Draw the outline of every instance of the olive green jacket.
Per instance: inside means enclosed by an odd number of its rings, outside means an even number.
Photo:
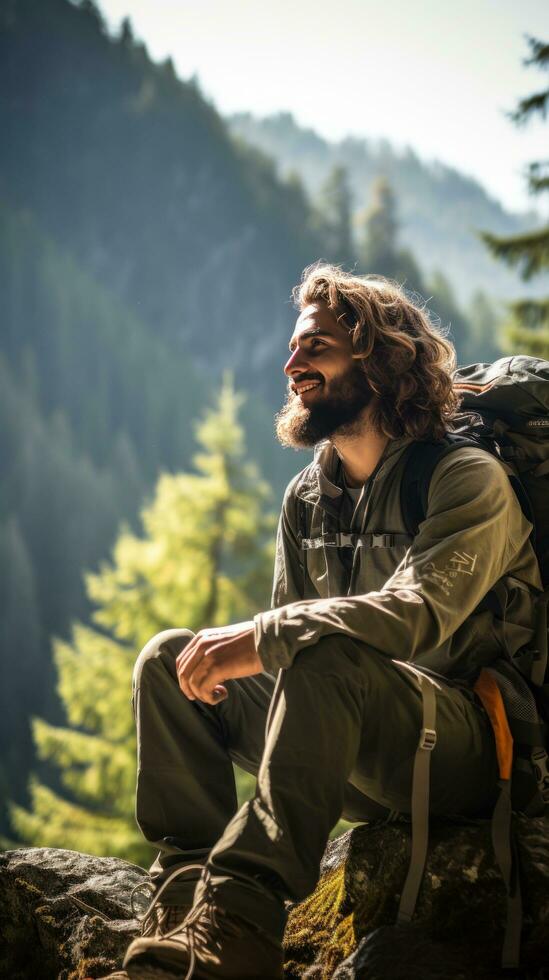
[[[444,675],[474,681],[479,669],[501,656],[503,646],[512,654],[530,641],[532,634],[532,589],[542,588],[537,563],[529,538],[531,526],[525,518],[501,463],[485,451],[469,446],[455,450],[440,461],[432,477],[426,517],[414,539],[407,537],[400,505],[400,489],[410,438],[391,441],[366,485],[356,510],[344,487],[340,460],[330,443],[319,445],[313,462],[290,482],[284,497],[277,538],[272,609],[255,616],[255,641],[264,669],[272,673],[289,666],[297,653],[330,633],[343,633],[361,641],[367,650],[402,660],[409,660]],[[507,608],[504,618],[475,608],[497,582]]]

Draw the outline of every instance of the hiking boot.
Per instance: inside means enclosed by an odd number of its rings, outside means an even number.
[[[123,964],[130,980],[213,980],[224,978],[243,980],[283,980],[283,946],[263,930],[221,906],[211,887],[210,875],[203,877],[205,885],[203,896],[191,910],[184,921],[172,930],[157,937],[141,937],[131,942]]]
[[[162,905],[158,904],[152,909],[144,914],[140,921],[140,934],[144,937],[153,936],[157,938],[173,930],[183,923],[191,908],[191,905]]]
[[[140,922],[140,932],[142,937],[153,937],[158,938],[167,932],[175,929],[182,924],[190,910],[190,906],[173,906],[156,904],[152,903],[142,916],[138,918]],[[99,979],[101,980],[130,980],[129,974],[124,970],[118,970]],[[165,975],[160,973],[154,974],[150,972],[151,979],[158,977],[163,980]]]

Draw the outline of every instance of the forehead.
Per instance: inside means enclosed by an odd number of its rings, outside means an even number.
[[[311,304],[302,310],[297,320],[292,337],[289,344],[290,349],[294,349],[301,340],[313,335],[329,335],[340,341],[347,340],[350,345],[350,335],[348,329],[339,324],[333,312],[323,304]]]

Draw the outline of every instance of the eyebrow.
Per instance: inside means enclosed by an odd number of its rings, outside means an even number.
[[[333,335],[330,331],[324,330],[320,327],[314,327],[302,332],[299,336],[299,340],[307,339],[314,336],[320,336],[333,337]],[[296,349],[297,341],[292,338],[289,343],[289,350],[292,351]]]

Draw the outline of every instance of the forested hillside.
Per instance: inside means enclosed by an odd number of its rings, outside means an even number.
[[[53,710],[49,642],[53,633],[65,634],[74,615],[86,618],[89,608],[83,591],[82,572],[108,553],[121,518],[134,521],[145,494],[160,466],[176,469],[190,453],[192,434],[188,411],[180,398],[179,385],[192,405],[201,405],[199,381],[186,362],[176,363],[165,344],[154,338],[137,318],[37,229],[30,214],[16,214],[0,208],[0,290],[4,300],[0,380],[2,484],[0,495],[1,600],[6,609],[1,628],[3,682],[0,689],[0,739],[8,748],[2,763],[19,754],[26,739],[26,712]],[[13,767],[16,779],[24,779],[20,767]],[[158,379],[163,378],[162,397],[158,398]]]
[[[282,385],[259,373],[279,352],[289,324],[288,291],[305,264],[317,256],[318,244],[310,229],[308,206],[299,184],[277,181],[273,166],[255,151],[235,147],[222,120],[193,84],[179,82],[170,63],[154,66],[143,47],[134,43],[128,26],[117,41],[108,40],[99,15],[90,2],[77,7],[64,0],[20,0],[3,5],[0,47],[0,87],[9,96],[1,101],[0,126],[4,140],[0,185],[16,207],[30,208],[44,229],[77,258],[93,276],[149,324],[155,335],[171,342],[176,350],[216,370],[222,365],[235,365],[250,386],[278,394]]]
[[[223,368],[234,366],[250,393],[245,410],[251,446],[280,487],[297,462],[287,454],[273,462],[272,413],[284,387],[280,368],[292,315],[287,297],[303,266],[317,256],[307,203],[298,185],[277,181],[273,167],[255,152],[237,152],[220,118],[194,87],[177,81],[169,65],[155,66],[125,30],[122,37],[110,40],[92,3],[74,6],[66,0],[22,0],[0,9],[0,127],[4,137],[0,163],[0,283],[3,299],[0,370],[2,487],[0,494],[1,712],[1,796],[22,798],[31,759],[28,715],[57,716],[51,655],[51,637],[68,635],[70,622],[89,616],[82,575],[110,552],[121,519],[134,523],[160,470],[181,471],[190,461],[194,421],[217,390]]]
[[[333,166],[344,166],[349,175],[355,219],[368,206],[375,181],[381,174],[388,178],[398,199],[402,242],[412,250],[425,277],[439,268],[449,280],[461,305],[466,304],[477,289],[493,297],[508,298],[517,292],[518,276],[498,265],[474,232],[485,229],[504,235],[516,233],[532,225],[534,216],[510,214],[475,180],[441,163],[425,164],[409,146],[405,151],[398,151],[386,140],[350,137],[337,143],[330,143],[311,130],[300,127],[288,112],[260,119],[244,112],[229,118],[230,130],[245,141],[260,148],[278,161],[281,175],[295,171],[301,175],[310,194],[316,197]],[[444,146],[440,146],[440,157],[444,158]]]
[[[193,83],[179,81],[170,62],[156,66],[125,23],[119,37],[110,37],[92,0],[5,0],[0,7],[0,286],[3,300],[0,345],[0,387],[2,483],[0,491],[0,740],[0,794],[22,801],[32,759],[28,719],[31,714],[58,721],[51,653],[52,638],[68,639],[70,623],[90,617],[82,576],[109,555],[122,520],[134,527],[160,472],[190,469],[195,421],[216,398],[224,369],[233,368],[238,389],[247,395],[242,415],[249,453],[274,487],[274,502],[303,459],[276,446],[271,419],[285,387],[281,369],[294,316],[289,295],[304,266],[321,257],[385,274],[405,275],[408,287],[431,297],[430,305],[456,341],[462,359],[491,354],[497,344],[497,309],[480,293],[466,310],[457,303],[449,283],[440,275],[426,279],[414,255],[399,241],[399,201],[387,183],[370,198],[360,243],[352,239],[345,172],[337,172],[321,203],[311,202],[298,177],[279,178],[274,161],[232,137],[222,119]]]

